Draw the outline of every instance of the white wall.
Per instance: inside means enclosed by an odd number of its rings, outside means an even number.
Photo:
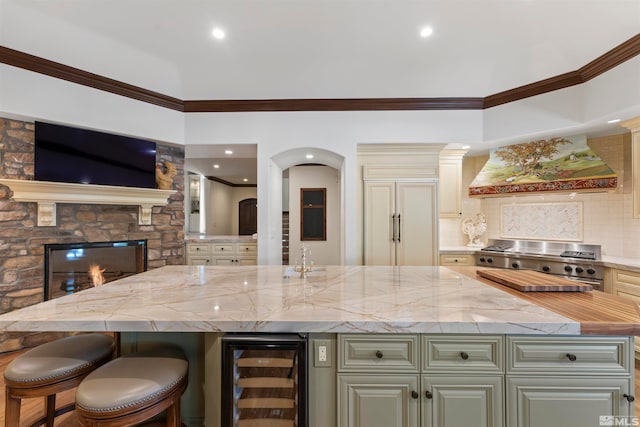
[[[482,111],[375,111],[369,112],[215,113],[190,114],[186,116],[186,138],[190,144],[258,144],[258,197],[260,214],[258,221],[258,263],[263,264],[281,264],[282,168],[272,160],[280,154],[292,150],[299,150],[302,155],[305,148],[326,150],[345,159],[341,168],[342,205],[343,264],[359,264],[357,225],[358,205],[357,190],[361,185],[357,171],[357,147],[359,143],[411,142],[430,143],[473,143],[481,140]],[[306,162],[302,156],[298,163]]]
[[[340,237],[341,231],[340,218],[341,204],[340,185],[340,171],[327,166],[296,166],[289,169],[289,222],[290,226],[289,235],[290,240],[289,249],[290,264],[294,264],[299,255],[302,243],[311,250],[310,259],[317,265],[340,265]],[[301,219],[300,204],[300,188],[326,188],[326,241],[300,241],[300,223]]]
[[[0,64],[0,114],[4,117],[14,118],[28,121],[37,120],[93,129],[113,133],[179,144],[184,144],[184,113],[160,107],[58,79]]]

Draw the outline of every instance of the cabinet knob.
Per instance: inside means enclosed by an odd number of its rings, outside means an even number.
[[[623,397],[626,398],[628,402],[634,402],[635,398],[634,396],[630,395],[625,393],[624,395],[623,393]]]
[[[426,391],[425,393],[425,397],[428,399],[432,399],[433,397],[433,395],[431,391]]]
[[[414,399],[418,399],[419,397],[419,393],[415,390],[411,392],[411,397]]]
[[[201,249],[198,247],[196,247],[196,251],[199,251]]]
[[[379,349],[375,354],[376,358],[381,359],[383,358],[383,354]]]
[[[461,351],[460,356],[463,360],[467,360],[469,357],[468,353],[464,352],[462,352]]]
[[[567,353],[566,356],[570,361],[576,361],[577,359],[576,355],[575,354]]]

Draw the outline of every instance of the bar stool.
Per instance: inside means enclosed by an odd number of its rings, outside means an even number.
[[[90,373],[80,384],[76,392],[76,409],[80,423],[88,427],[121,427],[134,425],[148,420],[166,410],[166,425],[170,427],[181,427],[180,408],[180,399],[187,386],[188,378],[188,363],[182,350],[176,347],[162,347],[127,355],[113,360]]]
[[[40,397],[45,397],[45,416],[37,421],[34,425],[44,424],[48,427],[53,427],[54,418],[74,409],[75,405],[72,403],[56,410],[56,394],[78,386],[83,378],[93,370],[112,359],[116,346],[114,338],[108,335],[99,333],[93,333],[62,338],[39,346],[27,351],[14,359],[6,368],[4,372],[5,392],[5,427],[18,427],[20,418],[21,399]]]

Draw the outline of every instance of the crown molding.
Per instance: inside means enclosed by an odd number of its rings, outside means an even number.
[[[186,113],[209,112],[273,112],[296,111],[345,111],[404,110],[482,110],[584,83],[635,57],[640,54],[640,33],[639,33],[577,70],[484,97],[400,98],[351,98],[329,99],[279,99],[257,100],[182,100],[42,58],[5,47],[0,46],[0,62],[9,65],[145,102],[166,108]]]
[[[339,99],[281,99],[259,100],[218,100],[184,101],[184,111],[188,113],[195,112],[252,112],[277,111],[281,112],[288,111],[361,111],[384,110],[477,110],[482,108],[483,98],[341,98]]]
[[[81,85],[108,92],[173,110],[183,111],[183,101],[172,97],[89,72],[39,57],[5,47],[0,46],[0,63],[2,63]]]

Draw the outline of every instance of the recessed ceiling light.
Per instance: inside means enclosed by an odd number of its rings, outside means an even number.
[[[420,36],[424,38],[426,38],[432,35],[433,33],[433,28],[428,26],[427,27],[423,27],[420,31]]]
[[[217,168],[221,167],[217,164],[214,164],[213,167],[217,169]]]
[[[609,120],[607,123],[611,124],[620,122],[622,120],[620,119],[611,119],[613,120]]]
[[[314,158],[314,155],[313,154],[307,154],[304,156],[308,159],[310,159]]]
[[[212,34],[215,39],[220,40],[221,40],[225,38],[225,33],[223,29],[217,27],[212,30]]]
[[[225,154],[229,155],[233,154],[233,151],[231,150],[225,150]]]
[[[248,180],[249,179],[245,178],[244,177],[243,182],[248,182]]]

